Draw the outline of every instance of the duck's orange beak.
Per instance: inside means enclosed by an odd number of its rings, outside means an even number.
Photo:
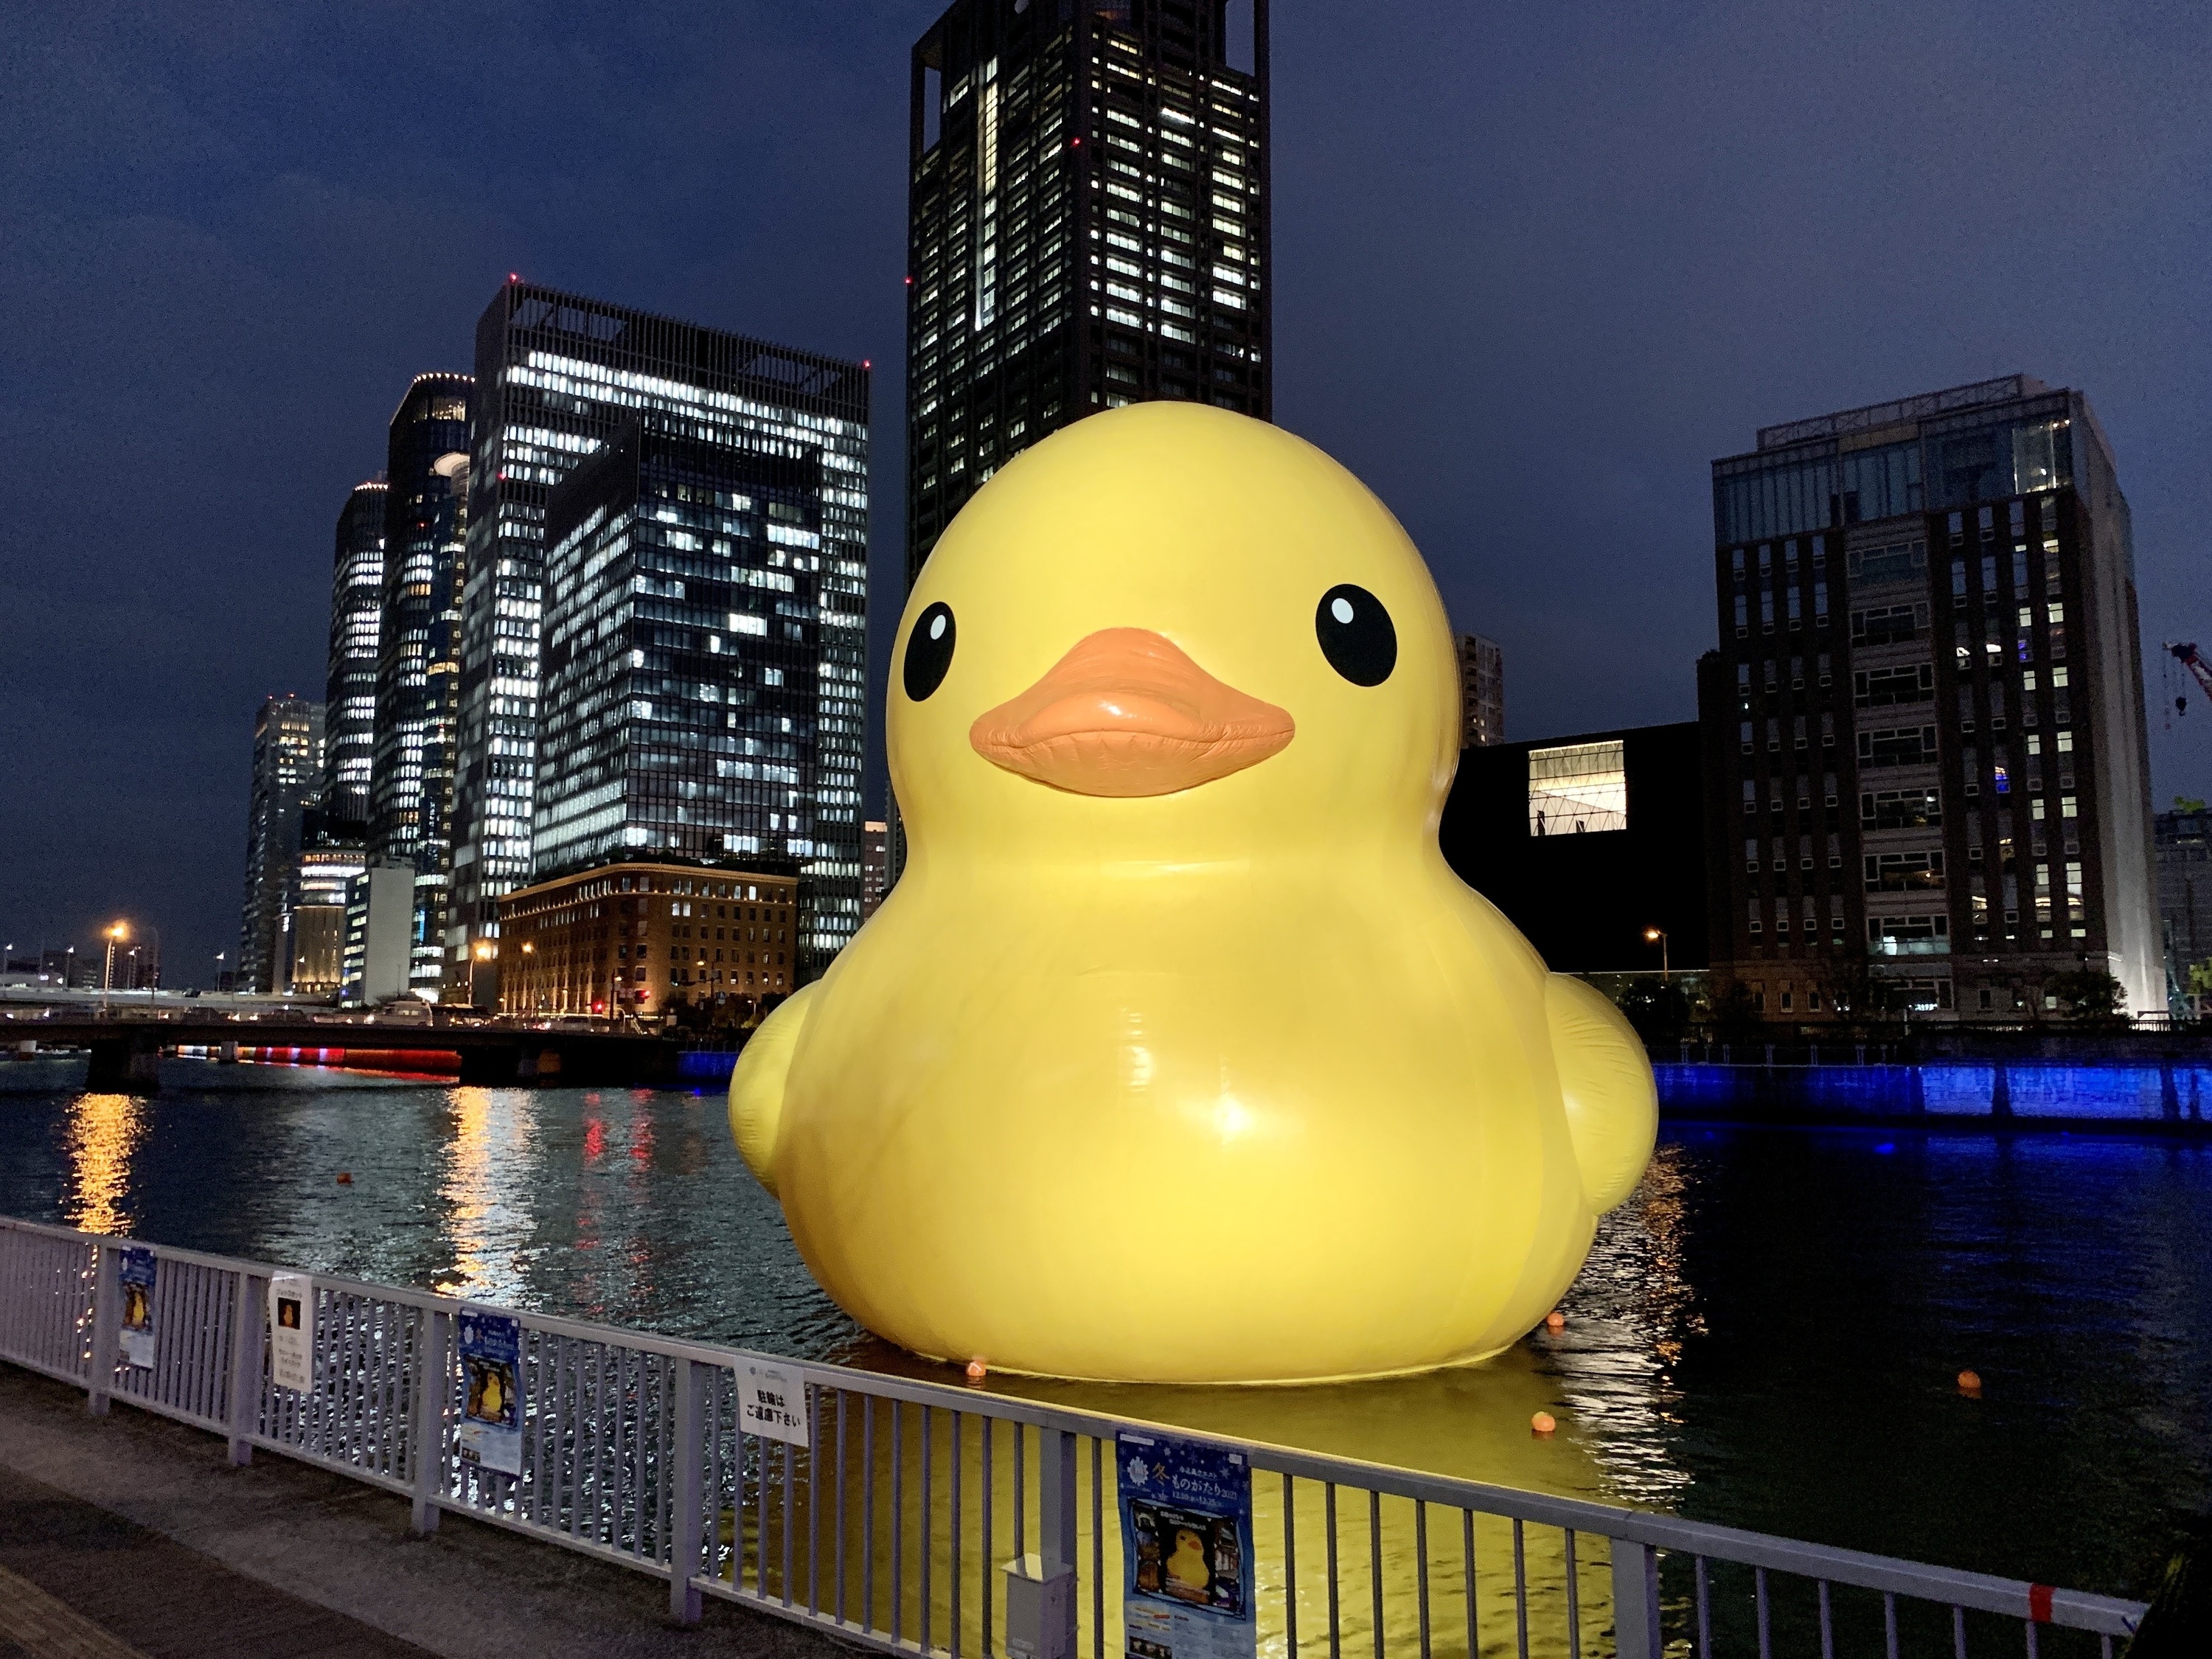
[[[1118,627],[1086,635],[1028,690],[980,716],[970,729],[971,745],[993,763],[1054,787],[1086,795],[1121,798],[1154,796],[1194,787],[1257,763],[1284,749],[1295,734],[1289,712],[1242,692],[1210,675],[1167,638],[1149,629]]]

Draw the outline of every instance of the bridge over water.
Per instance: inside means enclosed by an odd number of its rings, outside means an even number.
[[[679,1046],[670,1037],[610,1030],[541,1030],[509,1023],[440,1024],[319,1019],[295,1015],[179,1014],[15,1010],[0,1012],[0,1044],[20,1053],[59,1048],[88,1050],[88,1090],[151,1096],[160,1091],[159,1060],[165,1052],[204,1048],[216,1060],[265,1059],[343,1065],[349,1055],[371,1054],[391,1060],[407,1055],[434,1056],[458,1067],[461,1083],[488,1086],[545,1085],[669,1085],[678,1080]]]

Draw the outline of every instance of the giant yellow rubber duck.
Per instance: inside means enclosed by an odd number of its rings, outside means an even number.
[[[1597,1216],[1632,1192],[1655,1141],[1655,1087],[1640,1043],[1599,993],[1558,975],[1440,856],[1436,828],[1458,752],[1461,712],[1454,638],[1419,553],[1379,501],[1321,451],[1269,424],[1202,407],[1152,402],[1091,416],[1040,442],[993,477],[942,536],[907,602],[891,671],[887,745],[909,847],[903,878],[834,965],[763,1024],[732,1078],[732,1130],[818,1282],[860,1324],[921,1356],[1062,1377],[1195,1383],[1314,1381],[1411,1371],[1478,1359],[1516,1340],[1549,1310],[1584,1261]]]

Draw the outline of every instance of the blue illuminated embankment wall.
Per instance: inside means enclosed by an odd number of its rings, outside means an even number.
[[[1655,1062],[1662,1114],[1674,1118],[1807,1123],[1936,1120],[2014,1125],[2136,1124],[2212,1134],[2212,1061],[2128,1064],[1936,1060],[1914,1064],[1809,1066]],[[678,1078],[694,1086],[726,1085],[737,1055],[727,1051],[690,1051],[678,1056]]]
[[[1671,1117],[1808,1123],[1922,1120],[1970,1121],[2026,1127],[2079,1124],[2141,1125],[2212,1133],[2212,1063],[2171,1062],[2146,1064],[1932,1060],[1916,1064],[1819,1066],[1769,1066],[1667,1062],[1654,1064],[1662,1114]]]
[[[688,1084],[728,1084],[738,1056],[735,1051],[706,1050],[687,1050],[678,1054],[678,1077],[681,1082]]]

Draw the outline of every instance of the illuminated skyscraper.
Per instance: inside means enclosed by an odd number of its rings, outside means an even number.
[[[324,704],[292,696],[270,696],[261,704],[255,724],[245,888],[237,979],[240,989],[265,993],[278,988],[283,915],[297,877],[302,812],[317,800],[324,774]]]
[[[1268,0],[956,0],[913,47],[910,58],[906,578],[909,589],[939,537],[978,488],[1023,449],[1085,416],[1135,401],[1182,398],[1272,419]],[[887,823],[887,879],[904,866],[904,839],[895,799]]]
[[[1271,418],[1267,0],[957,0],[915,45],[911,56],[908,370],[908,582],[967,497],[1019,450],[1084,416],[1129,401],[1182,398]]]
[[[815,859],[818,606],[814,556],[793,538],[819,536],[822,467],[817,449],[753,435],[742,443],[708,443],[635,425],[587,458],[553,491],[548,506],[544,688],[532,845],[539,882],[637,852],[775,870]]]
[[[325,811],[335,817],[365,823],[368,817],[374,759],[380,624],[382,605],[387,487],[381,479],[362,483],[352,490],[337,521],[334,558],[325,708],[325,775],[320,793]]]
[[[466,523],[472,380],[464,374],[433,373],[416,376],[390,424],[382,608],[376,681],[375,749],[368,847],[373,858],[415,870],[409,982],[413,990],[434,1000],[441,990],[453,850],[452,818],[459,709],[462,567]]]
[[[801,447],[819,459],[819,526],[769,523],[764,534],[814,586],[811,615],[789,620],[812,631],[819,663],[814,691],[812,851],[800,861],[809,895],[803,961],[818,965],[848,939],[860,923],[860,804],[864,727],[868,373],[866,365],[799,351],[514,281],[501,289],[478,325],[475,438],[462,647],[460,766],[456,795],[453,920],[448,932],[447,982],[464,974],[475,941],[495,937],[497,898],[532,879],[542,708],[541,623],[546,609],[544,520],[549,494],[589,452],[642,417],[669,434],[733,449]],[[653,672],[681,696],[682,657],[697,648],[690,629],[641,605],[653,629]],[[693,549],[701,580],[731,582],[736,563],[708,538]]]

